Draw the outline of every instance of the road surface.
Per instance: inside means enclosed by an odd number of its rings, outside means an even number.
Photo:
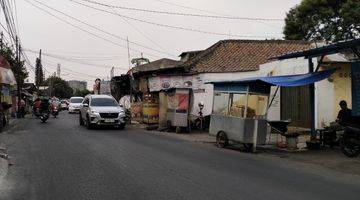
[[[316,166],[293,162],[280,159],[228,150],[218,149],[212,145],[208,145],[188,142],[173,138],[154,134],[134,128],[128,128],[124,131],[103,129],[99,130],[88,130],[84,127],[79,126],[76,114],[70,115],[63,111],[57,119],[50,119],[48,123],[42,124],[36,119],[24,119],[17,129],[1,135],[1,139],[8,147],[8,151],[12,165],[0,185],[0,199],[52,200],[61,199],[87,200],[92,199],[110,200],[119,199],[123,200],[128,199],[197,199],[255,199],[277,200],[282,199],[314,199],[319,200],[342,199],[347,200],[360,199],[360,180],[359,176],[344,174]]]

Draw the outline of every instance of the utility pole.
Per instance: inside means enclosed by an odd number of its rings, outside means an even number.
[[[127,42],[128,58],[129,69],[130,77],[130,89],[129,93],[130,97],[130,120],[129,118],[130,122],[129,122],[131,125],[132,118],[132,114],[131,110],[133,101],[132,100],[132,93],[133,85],[132,87],[133,83],[132,85],[133,79],[133,74],[131,70],[131,65],[130,52],[129,41],[127,36]]]
[[[18,94],[17,111],[17,117],[20,118],[21,116],[20,109],[21,111],[21,97],[22,89],[21,84],[22,84],[20,79],[22,78],[20,77],[18,77],[17,80],[17,88]],[[16,59],[17,63],[16,64],[19,69],[20,70],[21,70],[20,55],[21,48],[19,44],[18,38],[16,35],[16,48],[15,46],[16,52]]]
[[[127,42],[128,58],[129,67],[130,79],[130,103],[132,103],[132,86],[133,78],[133,74],[131,70],[131,65],[130,54],[130,50],[128,36],[127,38]]]
[[[1,50],[3,50],[3,32],[1,32],[1,36],[0,45]]]
[[[131,63],[130,54],[129,41],[127,36],[127,47],[128,53],[128,57],[129,71],[131,68]]]

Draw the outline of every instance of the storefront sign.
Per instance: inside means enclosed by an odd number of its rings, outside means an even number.
[[[149,84],[149,88],[151,92],[164,90],[172,88],[190,88],[195,90],[196,89],[203,89],[203,82],[200,76],[159,76],[157,77],[153,77],[149,78],[148,82]]]

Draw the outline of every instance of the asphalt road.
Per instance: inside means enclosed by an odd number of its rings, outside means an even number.
[[[115,130],[88,130],[78,125],[77,115],[69,115],[63,112],[58,119],[51,119],[47,124],[41,124],[37,119],[24,119],[16,131],[11,131],[1,135],[1,141],[7,144],[10,161],[14,165],[10,167],[0,186],[0,200],[10,199],[43,200],[70,199],[79,200],[99,199],[103,200],[112,199],[167,199],[264,199],[268,200],[291,199],[327,199],[345,199],[360,199],[360,181],[359,176],[344,174],[320,167],[287,161],[277,158],[269,158],[259,155],[249,154],[231,150],[222,150],[210,145],[187,142],[169,137],[151,134],[145,131],[129,128],[123,131]]]

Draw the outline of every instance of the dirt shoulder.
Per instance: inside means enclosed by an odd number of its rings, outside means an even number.
[[[349,158],[341,153],[340,149],[328,149],[330,148],[319,150],[309,150],[290,152],[282,150],[267,146],[266,148],[260,147],[256,155],[262,157],[278,158],[283,159],[299,162],[303,164],[314,164],[340,172],[344,173],[360,175],[360,157],[354,158]],[[154,130],[149,130],[151,131],[146,131],[150,134],[159,135],[178,139],[191,142],[201,143],[205,145],[210,145],[215,147],[216,138],[211,136],[205,132],[199,132],[178,134],[171,132],[162,132]],[[233,151],[237,151],[240,153],[245,153],[241,145],[239,146],[229,146],[228,149]],[[133,129],[140,129],[145,130],[144,126],[140,125],[132,125],[128,128]]]

